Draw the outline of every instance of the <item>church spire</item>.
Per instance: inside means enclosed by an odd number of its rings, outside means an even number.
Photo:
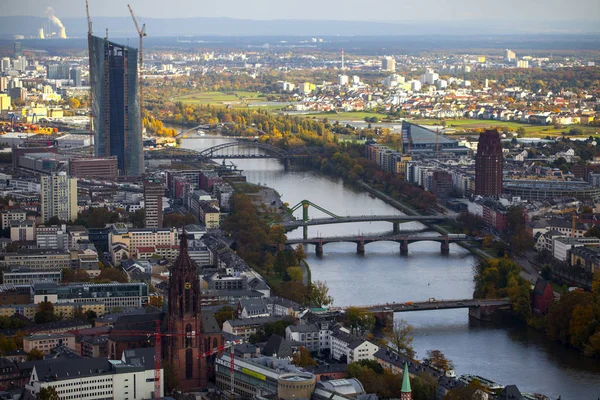
[[[410,377],[408,367],[408,365],[405,361],[404,369],[402,385],[401,392],[401,400],[412,400],[412,392],[410,382]]]

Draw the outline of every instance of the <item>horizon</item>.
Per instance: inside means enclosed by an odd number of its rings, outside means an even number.
[[[251,3],[241,0],[231,0],[225,4],[219,3],[202,4],[192,0],[179,0],[165,7],[163,0],[129,0],[136,15],[141,18],[168,19],[201,17],[243,19],[262,21],[280,20],[321,21],[380,22],[394,23],[415,21],[444,22],[461,21],[510,21],[523,22],[532,21],[529,16],[535,15],[538,21],[550,22],[567,21],[600,21],[600,3],[596,0],[576,0],[567,3],[560,0],[547,0],[541,8],[538,2],[531,0],[506,0],[500,8],[497,4],[487,4],[474,0],[449,1],[441,0],[429,0],[426,10],[421,3],[373,0],[368,8],[357,0],[333,0],[326,2],[314,0],[292,1],[284,3],[273,0],[258,0]],[[69,18],[86,17],[84,0],[43,1],[39,0],[21,0],[17,3],[13,2],[0,4],[0,15],[7,16],[44,17],[52,13],[59,18]],[[89,7],[92,18],[111,17],[129,17],[127,4],[120,0],[89,0]]]

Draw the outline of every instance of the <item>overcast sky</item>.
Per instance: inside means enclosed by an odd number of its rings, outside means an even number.
[[[600,0],[506,0],[500,1],[478,0],[428,0],[422,1],[390,0],[138,0],[89,0],[91,16],[129,16],[127,8],[128,2],[140,17],[168,18],[189,17],[226,17],[248,19],[301,19],[324,20],[399,21],[471,20],[483,19],[488,20],[510,19],[523,21],[530,20],[540,21],[545,20],[577,20],[600,21]],[[58,18],[85,16],[85,0],[0,0],[0,16],[20,15],[45,16],[46,7],[53,7]]]

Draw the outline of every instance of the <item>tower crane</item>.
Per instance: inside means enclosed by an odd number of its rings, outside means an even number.
[[[145,30],[146,28],[145,22],[140,29],[138,22],[130,5],[128,3],[128,8],[132,17],[134,23],[139,36],[139,49],[138,82],[140,98],[140,109],[141,117],[143,117],[142,107],[143,103],[142,90],[142,77],[141,72],[143,64],[143,37],[147,35]]]
[[[177,333],[161,332],[160,324],[160,320],[155,320],[156,327],[155,331],[145,330],[115,330],[110,332],[117,336],[145,336],[149,339],[154,336],[154,347],[155,351],[154,360],[154,383],[155,387],[154,392],[154,399],[159,400],[161,397],[160,391],[161,383],[162,353],[161,345],[163,337],[190,336],[186,333]],[[234,359],[233,354],[235,345],[243,343],[243,340],[239,339],[234,341],[231,341],[223,345],[212,348],[204,352],[199,354],[198,358],[206,358],[216,354],[222,353],[225,349],[230,349],[231,353],[231,387],[234,388]],[[199,336],[198,332],[195,336]]]

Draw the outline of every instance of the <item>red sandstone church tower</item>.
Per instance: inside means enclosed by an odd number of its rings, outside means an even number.
[[[179,384],[179,389],[186,390],[207,387],[208,372],[205,358],[199,358],[203,351],[203,343],[201,305],[201,287],[195,263],[189,258],[185,229],[180,239],[180,254],[170,269],[170,274],[168,300],[168,312],[166,318],[166,332],[177,334],[166,338],[164,345],[165,360],[173,365]]]

